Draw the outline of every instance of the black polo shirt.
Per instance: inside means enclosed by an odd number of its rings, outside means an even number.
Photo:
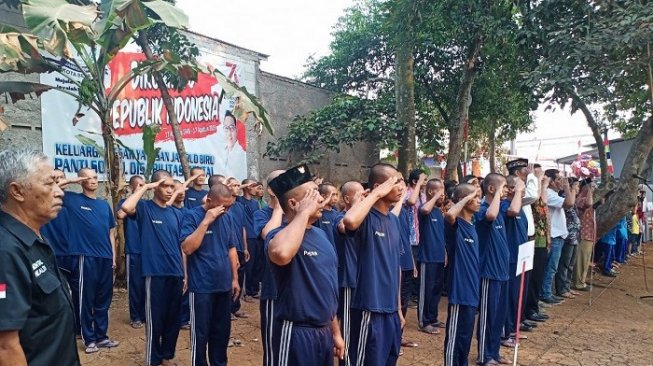
[[[0,211],[0,331],[19,330],[20,342],[30,366],[43,366],[58,365],[67,366],[80,364],[75,339],[73,309],[68,286],[56,266],[54,254],[50,246],[25,225],[3,211]]]

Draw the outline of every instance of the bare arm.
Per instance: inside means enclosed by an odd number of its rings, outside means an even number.
[[[0,331],[0,366],[27,366],[27,361],[23,350],[20,344],[19,333],[16,329],[11,331]]]
[[[504,183],[497,188],[497,189],[491,203],[489,205],[488,210],[487,208],[485,219],[490,222],[494,221],[498,217],[500,210],[500,205],[501,193]]]
[[[420,195],[421,190],[421,186],[423,185],[426,178],[425,174],[421,174],[417,182],[410,195],[405,202],[407,206],[412,206],[416,204]]]
[[[472,199],[476,197],[478,191],[474,191],[465,197],[460,200],[448,209],[444,216],[445,220],[450,224],[454,224],[458,216],[468,202]]]
[[[268,222],[263,228],[260,235],[262,240],[264,240],[268,233],[281,225],[283,217],[283,211],[279,203],[275,202],[276,203],[273,208],[272,216]]]
[[[135,214],[138,203],[147,190],[156,187],[164,181],[163,179],[157,182],[149,183],[144,185],[138,189],[122,203],[121,209],[125,214],[131,216]]]
[[[189,236],[185,238],[181,245],[182,251],[184,254],[189,255],[193,254],[200,246],[208,228],[218,217],[224,213],[224,206],[217,206],[217,207],[207,210],[203,219],[199,224],[195,230]]]
[[[371,209],[378,200],[388,194],[394,187],[397,183],[395,177],[391,177],[383,183],[375,188],[372,192],[359,203],[351,207],[347,212],[342,220],[346,230],[353,231],[359,228]]]
[[[402,207],[403,205],[402,206],[401,202],[397,202],[393,207],[391,211],[391,213],[398,217],[400,216]]]
[[[566,193],[565,201],[563,203],[563,207],[566,209],[573,207],[575,204],[576,197],[577,193],[577,189],[575,187],[576,183],[571,187],[568,185],[564,186],[566,187],[565,193]]]
[[[437,191],[436,191],[432,198],[422,205],[419,209],[420,214],[425,215],[429,215],[435,207],[437,201],[440,197],[443,191],[439,190]]]
[[[338,317],[334,317],[330,323],[330,327],[334,341],[335,355],[339,360],[343,360],[344,356],[345,344],[341,334],[339,324],[337,318]]]
[[[308,191],[296,209],[296,214],[290,223],[277,233],[275,237],[269,242],[268,249],[268,255],[271,262],[279,266],[284,266],[290,263],[300,248],[311,214],[318,209],[318,201],[319,193],[315,190]]]
[[[228,253],[231,267],[232,281],[232,296],[234,300],[239,296],[240,292],[240,287],[238,281],[238,274],[239,262],[237,252],[235,247],[230,248]]]
[[[117,251],[116,250],[116,239],[117,231],[115,227],[110,229],[109,234],[110,241],[112,249],[113,264],[113,268],[116,268],[116,259],[117,261],[116,255]]]
[[[522,194],[525,188],[523,182],[518,179],[515,188],[515,192],[513,198],[509,207],[507,211],[507,215],[511,217],[515,217],[519,216],[522,206]]]

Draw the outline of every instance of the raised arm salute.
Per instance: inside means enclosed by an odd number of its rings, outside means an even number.
[[[350,361],[355,365],[395,365],[399,355],[403,317],[400,310],[400,257],[401,243],[399,218],[389,211],[393,205],[400,204],[404,191],[400,175],[394,167],[388,164],[377,164],[371,168],[368,182],[372,191],[359,203],[349,209],[343,219],[344,228],[355,235],[358,248],[358,262],[356,288],[351,305],[351,326]]]
[[[176,185],[170,173],[164,170],[158,170],[152,174],[152,183],[146,184],[135,191],[133,195],[126,199],[121,208],[128,215],[136,217],[141,233],[140,237],[142,248],[142,268],[145,279],[146,299],[146,365],[171,365],[174,358],[176,344],[179,332],[183,282],[182,258],[179,239],[181,220],[181,211],[166,205],[172,196]],[[153,200],[140,200],[145,192],[153,189]]]
[[[341,336],[336,316],[337,304],[337,258],[335,250],[323,230],[312,225],[321,215],[321,198],[306,166],[299,166],[289,170],[270,181],[269,184],[285,213],[287,222],[270,232],[266,237],[264,250],[268,255],[278,292],[278,297],[275,303],[277,313],[274,320],[282,323],[280,336],[273,336],[271,342],[271,364],[301,364],[322,366],[333,365],[333,352],[335,347],[337,357],[342,358],[344,351],[344,342]]]

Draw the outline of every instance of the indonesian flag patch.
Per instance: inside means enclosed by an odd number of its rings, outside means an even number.
[[[0,299],[6,299],[6,289],[7,287],[5,283],[0,283]]]

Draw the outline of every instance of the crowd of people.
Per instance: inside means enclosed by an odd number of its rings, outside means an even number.
[[[545,309],[575,298],[590,290],[589,275],[595,263],[605,276],[617,276],[620,264],[640,253],[641,216],[637,206],[613,229],[597,240],[593,196],[595,185],[590,178],[578,180],[519,158],[506,164],[508,175],[466,176],[459,182],[430,178],[418,169],[405,178],[393,165],[378,163],[371,168],[366,182],[350,181],[337,185],[315,179],[306,165],[270,172],[265,182],[215,175],[207,177],[202,169],[193,167],[189,180],[177,182],[167,170],[154,171],[148,184],[142,176],[132,176],[115,216],[108,202],[97,196],[98,176],[92,169],[81,169],[76,178],[66,179],[64,172],[55,170],[41,152],[7,150],[0,153],[0,364],[19,365],[79,365],[75,336],[80,337],[86,354],[121,344],[109,336],[109,319],[116,262],[116,217],[124,224],[130,326],[145,329],[145,364],[173,366],[180,329],[190,329],[192,365],[226,365],[232,320],[250,316],[241,309],[241,301],[259,302],[263,365],[332,365],[336,356],[341,365],[395,365],[404,348],[418,345],[402,335],[409,309],[416,307],[418,330],[435,336],[444,331],[444,365],[467,365],[475,328],[477,341],[476,364],[489,365],[513,363],[501,356],[501,347],[515,347],[518,331],[530,332],[549,319]],[[521,275],[516,275],[519,245],[534,241],[533,270],[525,273],[524,302],[518,312]],[[80,184],[82,193],[64,191],[70,184]],[[446,315],[439,303],[442,295],[448,296]]]

